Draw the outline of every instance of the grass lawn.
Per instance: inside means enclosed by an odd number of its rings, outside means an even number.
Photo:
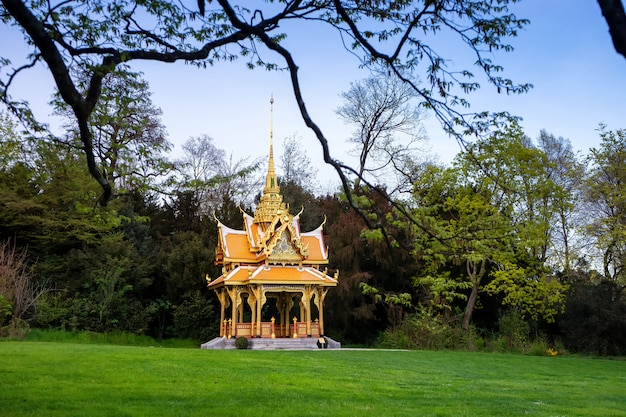
[[[549,357],[457,352],[350,350],[334,351],[205,351],[198,349],[180,349],[41,342],[22,342],[0,341],[0,416],[152,416],[295,416],[473,416],[626,416],[626,361],[572,357]]]

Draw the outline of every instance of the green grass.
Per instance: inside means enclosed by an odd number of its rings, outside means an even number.
[[[112,345],[138,346],[155,347],[180,347],[193,348],[198,347],[199,343],[186,339],[167,339],[158,341],[151,337],[143,335],[136,335],[131,333],[119,332],[100,333],[84,331],[76,332],[72,332],[57,330],[50,330],[32,329],[27,332],[26,340],[31,341],[60,342],[65,342]]]
[[[0,416],[7,416],[295,416],[473,416],[626,416],[626,361],[572,357],[544,357],[460,352],[348,350],[336,351],[215,351],[49,342],[0,341]]]

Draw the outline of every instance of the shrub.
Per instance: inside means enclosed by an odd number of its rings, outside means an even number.
[[[425,312],[420,312],[405,319],[401,324],[382,333],[378,342],[379,347],[397,349],[428,349],[432,350],[443,349],[481,349],[485,346],[483,339],[478,335],[473,327],[468,331],[463,330],[460,325],[460,317],[453,316],[447,317],[440,315],[432,315]]]
[[[243,336],[239,336],[235,341],[235,347],[238,349],[248,349],[249,342],[247,338]]]
[[[504,313],[500,318],[498,322],[499,334],[501,338],[503,338],[506,345],[506,351],[512,351],[525,352],[528,348],[530,341],[530,326],[523,318],[520,312],[514,309],[512,309]]]

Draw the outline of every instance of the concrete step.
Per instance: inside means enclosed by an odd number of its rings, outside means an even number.
[[[278,338],[274,339],[266,338],[251,338],[249,341],[248,349],[259,350],[316,350],[324,347],[318,345],[318,338]],[[218,337],[201,345],[201,349],[235,349],[235,339],[218,338]],[[327,343],[326,348],[331,349],[341,349],[341,344],[328,337],[324,337]]]

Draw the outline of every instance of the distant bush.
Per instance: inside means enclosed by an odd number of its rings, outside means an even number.
[[[249,342],[247,338],[243,336],[239,336],[241,337],[237,337],[235,341],[235,347],[238,349],[248,349]]]
[[[512,351],[526,352],[530,346],[530,326],[523,318],[520,312],[516,310],[509,310],[502,315],[498,321],[499,334],[505,344],[505,350],[509,352]]]
[[[532,336],[531,327],[518,311],[507,311],[498,321],[499,331],[490,337],[481,336],[475,327],[471,326],[468,332],[461,328],[462,316],[435,316],[422,313],[409,316],[400,324],[388,329],[381,334],[376,345],[381,348],[396,349],[453,350],[485,351],[503,353],[518,353],[534,355],[551,355],[553,351],[560,355],[567,352],[561,343],[549,343],[544,335],[538,333]]]

